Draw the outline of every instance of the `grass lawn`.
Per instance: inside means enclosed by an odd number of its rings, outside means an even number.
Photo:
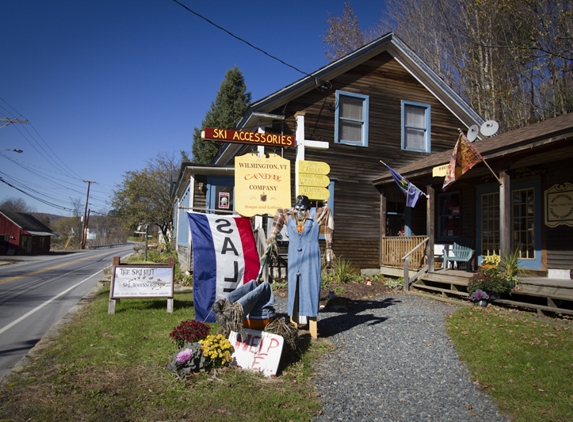
[[[181,321],[193,318],[192,293],[175,294],[173,314],[166,313],[166,299],[122,299],[113,315],[108,314],[109,288],[105,286],[60,332],[60,336],[39,353],[23,373],[8,376],[0,388],[0,421],[226,421],[307,421],[320,412],[321,403],[314,390],[313,369],[315,360],[332,348],[327,340],[310,341],[310,337],[300,336],[300,346],[303,351],[300,355],[283,357],[277,377],[269,378],[257,373],[235,369],[223,369],[216,372],[198,374],[184,381],[179,380],[165,367],[177,349],[169,334]],[[476,307],[462,307],[447,318],[447,327],[461,360],[467,364],[475,380],[514,421],[573,421],[573,325],[565,320],[539,318],[531,314],[490,306],[486,308]],[[217,329],[213,323],[212,334]]]
[[[109,288],[104,288],[91,303],[76,315],[73,322],[62,329],[60,337],[46,348],[22,376],[9,378],[0,390],[0,421],[81,421],[153,421],[176,420],[212,421],[307,421],[321,409],[312,384],[312,361],[328,348],[328,342],[306,340],[306,351],[301,356],[286,358],[279,377],[269,378],[257,373],[232,369],[222,369],[215,373],[199,373],[190,380],[179,381],[165,367],[178,348],[168,335],[182,320],[193,319],[192,293],[175,294],[173,314],[166,313],[166,299],[123,299],[116,306],[115,314],[108,314]],[[212,334],[217,330],[213,323]]]
[[[468,365],[476,382],[492,397],[499,403],[501,409],[512,416],[514,421],[573,421],[573,328],[570,322],[546,318],[539,318],[530,314],[490,306],[483,308],[477,306],[461,309],[450,315],[447,321],[448,332],[455,344],[460,359]]]

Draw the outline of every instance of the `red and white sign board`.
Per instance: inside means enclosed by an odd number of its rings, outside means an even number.
[[[244,328],[244,336],[239,333],[232,331],[229,337],[229,340],[235,351],[233,355],[239,367],[262,372],[266,376],[276,375],[278,368],[284,343],[284,337],[266,332]]]

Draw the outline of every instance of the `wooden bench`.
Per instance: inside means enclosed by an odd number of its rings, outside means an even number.
[[[466,264],[466,271],[472,271],[472,261],[473,255],[475,251],[469,247],[454,242],[451,248],[447,249],[444,249],[443,254],[444,265],[444,269],[447,270],[449,262],[462,262]]]

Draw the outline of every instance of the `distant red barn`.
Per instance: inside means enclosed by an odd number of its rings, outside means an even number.
[[[51,237],[56,235],[48,227],[30,214],[0,210],[0,255],[29,254],[39,254],[50,253]]]

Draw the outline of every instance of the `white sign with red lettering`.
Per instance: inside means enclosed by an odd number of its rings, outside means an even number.
[[[263,372],[265,376],[269,376],[276,375],[282,352],[284,342],[284,338],[281,336],[265,332],[245,328],[243,335],[239,333],[232,331],[229,337],[229,340],[235,351],[233,356],[236,360],[238,366],[244,369],[248,369]]]

